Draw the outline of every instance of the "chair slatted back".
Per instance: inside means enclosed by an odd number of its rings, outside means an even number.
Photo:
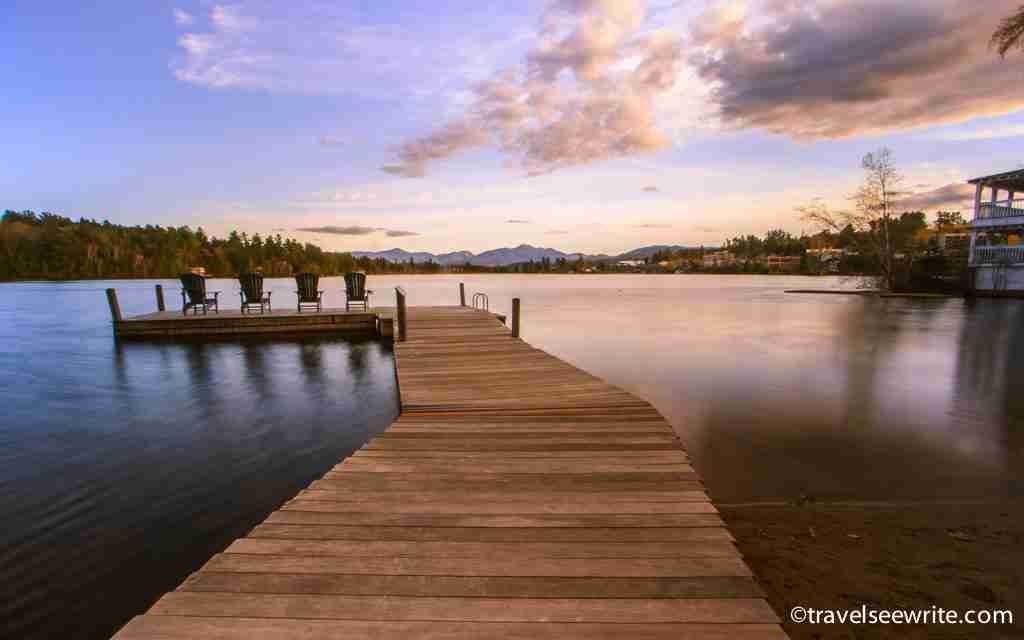
[[[206,277],[193,273],[180,274],[180,279],[182,286],[188,297],[190,304],[195,305],[203,305],[206,301]]]
[[[239,283],[247,301],[254,302],[260,302],[263,298],[263,282],[264,278],[262,274],[258,273],[244,273],[239,276]]]
[[[319,297],[318,288],[319,275],[314,273],[300,273],[295,276],[298,294],[300,302],[317,302]]]
[[[345,274],[346,295],[349,300],[366,300],[366,274],[359,272],[350,272]]]

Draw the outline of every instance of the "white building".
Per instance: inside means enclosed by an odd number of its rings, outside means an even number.
[[[1024,169],[983,177],[969,181],[976,189],[974,218],[971,223],[969,260],[970,282],[975,292],[982,295],[1024,296],[1024,245],[1018,243],[1024,232],[1024,199],[1015,199],[1016,193],[1024,194]]]
[[[735,256],[731,252],[724,250],[712,252],[703,254],[702,263],[705,268],[711,268],[728,267],[734,265],[736,262]]]

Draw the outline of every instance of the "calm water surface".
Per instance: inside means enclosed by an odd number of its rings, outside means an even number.
[[[211,343],[114,343],[102,289],[116,285],[126,315],[154,310],[153,281],[26,283],[0,285],[0,508],[5,524],[0,530],[0,636],[104,638],[301,488],[391,422],[398,410],[392,356],[387,342],[333,339],[223,341]],[[490,296],[492,310],[508,311],[513,295],[523,299],[523,338],[653,402],[678,430],[715,499],[730,502],[797,498],[952,500],[997,499],[1024,494],[1024,302],[870,299],[840,296],[784,294],[786,287],[841,287],[839,280],[743,276],[465,276],[370,277],[379,304],[393,304],[393,285],[405,286],[411,304],[456,304],[458,280]],[[268,280],[278,307],[293,304],[293,282]],[[325,279],[328,306],[343,304],[341,279]],[[237,284],[215,281],[226,307],[237,304]],[[176,282],[162,280],[174,305]]]

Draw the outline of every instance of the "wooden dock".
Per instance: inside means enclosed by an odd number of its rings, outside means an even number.
[[[189,337],[212,337],[216,336],[321,333],[329,332],[343,334],[366,333],[381,333],[389,336],[392,324],[389,316],[381,323],[381,312],[375,310],[363,311],[347,311],[343,309],[328,309],[298,312],[293,308],[263,313],[253,312],[244,314],[236,309],[202,314],[184,314],[180,311],[161,311],[112,321],[116,337],[141,339]]]
[[[517,339],[492,314],[463,307],[409,308],[409,340],[396,343],[396,361],[402,404],[402,416],[383,433],[304,490],[126,626],[115,637],[119,640],[196,638],[310,640],[322,638],[584,640],[780,639],[786,637],[669,425],[651,405]]]

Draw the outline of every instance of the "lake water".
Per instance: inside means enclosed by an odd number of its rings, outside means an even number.
[[[154,310],[153,283],[164,283],[170,307],[176,303],[176,281],[0,284],[0,508],[5,524],[0,530],[0,636],[104,638],[284,501],[392,421],[398,409],[391,348],[385,341],[328,338],[174,343],[114,343],[103,288],[115,285],[126,316]],[[493,311],[508,312],[512,296],[522,298],[524,339],[653,402],[677,429],[715,499],[721,502],[788,500],[804,495],[829,500],[996,500],[1024,493],[1024,303],[1012,301],[911,300],[783,293],[786,288],[843,286],[839,279],[731,276],[463,276],[370,276],[376,304],[394,305],[393,286],[404,286],[411,304],[457,304],[457,283],[488,294]],[[292,306],[295,286],[289,280],[272,280],[276,307]],[[342,283],[337,278],[322,280],[328,306],[343,305]],[[226,308],[237,305],[237,284],[214,280]]]

